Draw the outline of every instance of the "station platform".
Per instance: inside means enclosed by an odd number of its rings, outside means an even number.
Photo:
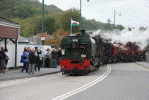
[[[35,71],[35,74],[30,74],[26,73],[25,69],[22,73],[21,70],[23,68],[13,69],[7,69],[9,70],[4,72],[6,73],[0,73],[0,81],[10,80],[23,78],[32,77],[40,76],[52,74],[56,73],[61,72],[60,69],[60,65],[58,65],[57,68],[43,68],[41,67],[39,72],[37,68],[37,71]]]

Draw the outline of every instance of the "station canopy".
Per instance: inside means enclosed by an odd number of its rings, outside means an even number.
[[[17,24],[11,21],[5,19],[1,17],[0,18],[0,38],[14,39],[18,39],[18,37],[20,33],[20,25]]]

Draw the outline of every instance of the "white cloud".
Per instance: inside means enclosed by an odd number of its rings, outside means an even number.
[[[121,24],[127,27],[130,26],[130,27],[133,26],[137,27],[142,26],[148,26],[149,28],[149,21],[148,17],[149,13],[149,1],[147,0],[90,0],[88,3],[87,0],[82,0],[82,16],[83,16],[88,19],[95,19],[96,21],[107,22],[107,19],[111,18],[111,23],[115,22],[114,21],[114,10],[116,10],[116,12],[121,12],[121,17],[116,14],[115,19],[116,24]],[[49,5],[52,4],[56,5],[58,7],[63,10],[66,10],[74,7],[80,9],[80,0],[45,0],[45,4]],[[39,0],[40,2],[43,0]]]

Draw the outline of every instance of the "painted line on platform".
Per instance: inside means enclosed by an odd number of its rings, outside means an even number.
[[[27,79],[19,80],[15,80],[15,82],[8,82],[2,83],[0,84],[0,88],[12,85],[21,83],[26,82],[31,80],[35,80],[37,78],[30,78],[32,79]]]
[[[69,97],[82,91],[96,84],[101,81],[108,76],[108,75],[111,71],[111,69],[110,65],[107,65],[107,69],[108,68],[107,72],[106,72],[101,76],[95,80],[79,88],[74,90],[62,95],[57,97],[51,100],[63,100]]]

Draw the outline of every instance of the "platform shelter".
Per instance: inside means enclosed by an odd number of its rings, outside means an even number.
[[[15,68],[17,65],[17,50],[18,38],[20,34],[20,25],[18,25],[18,24],[4,18],[0,17],[0,42],[3,41],[4,41],[5,45],[5,48],[7,48],[7,39],[8,39],[14,43],[15,45]]]

